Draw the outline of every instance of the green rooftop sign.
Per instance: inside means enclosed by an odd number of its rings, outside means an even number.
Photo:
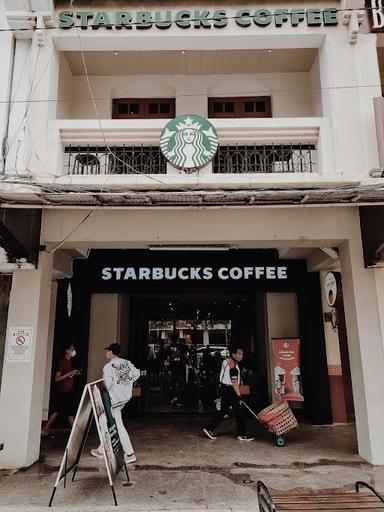
[[[239,9],[230,15],[225,9],[207,10],[194,10],[184,9],[176,11],[137,11],[133,12],[123,11],[59,11],[59,28],[68,29],[77,26],[83,29],[97,29],[101,28],[110,29],[131,29],[144,30],[153,28],[162,29],[167,29],[174,25],[181,29],[221,29],[233,24],[243,28],[252,27],[266,27],[271,25],[278,27],[288,26],[295,27],[304,24],[310,27],[333,26],[338,24],[337,8],[283,8],[269,9],[265,8],[249,9]]]

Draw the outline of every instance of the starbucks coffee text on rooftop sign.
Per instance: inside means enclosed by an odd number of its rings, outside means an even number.
[[[69,29],[75,26],[85,29],[98,29],[103,27],[107,29],[133,29],[142,30],[154,28],[161,29],[168,29],[173,25],[182,29],[223,29],[231,23],[243,28],[252,27],[265,27],[272,25],[279,27],[286,25],[297,27],[302,24],[312,27],[338,25],[337,9],[333,7],[324,9],[314,8],[281,8],[271,9],[263,8],[247,9],[241,8],[231,13],[224,9],[208,10],[194,10],[184,9],[176,11],[137,11],[133,12],[123,11],[59,11],[59,28]]]

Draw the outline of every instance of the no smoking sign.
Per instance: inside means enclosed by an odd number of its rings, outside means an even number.
[[[29,362],[31,361],[33,341],[33,327],[25,327],[21,328],[11,327],[9,330],[8,339],[7,362]]]

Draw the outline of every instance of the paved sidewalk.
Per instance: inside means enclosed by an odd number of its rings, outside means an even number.
[[[290,435],[286,447],[278,448],[273,445],[269,436],[260,426],[255,426],[256,440],[251,443],[241,443],[232,437],[233,421],[225,421],[218,440],[211,441],[202,436],[201,431],[204,419],[200,418],[132,420],[127,426],[137,453],[137,463],[128,467],[133,485],[128,487],[122,472],[116,484],[116,491],[119,507],[114,507],[103,462],[90,456],[89,450],[97,444],[96,434],[91,434],[75,483],[68,482],[67,489],[58,488],[52,510],[76,512],[118,510],[130,512],[145,511],[199,512],[209,510],[217,512],[227,512],[258,511],[255,481],[261,478],[272,490],[348,490],[357,479],[364,480],[376,486],[378,490],[384,491],[384,467],[374,467],[364,462],[357,454],[355,430],[353,426],[316,427],[302,426]],[[63,452],[67,432],[58,432],[56,439],[43,442],[41,460],[28,469],[14,473],[0,473],[0,512],[32,512],[46,510]]]

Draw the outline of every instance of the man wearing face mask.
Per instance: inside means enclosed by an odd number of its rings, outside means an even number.
[[[41,434],[42,438],[50,438],[54,437],[49,434],[49,430],[58,417],[59,416],[66,417],[71,428],[74,421],[75,406],[74,385],[74,377],[80,375],[80,371],[72,368],[72,358],[76,356],[76,351],[73,344],[68,344],[64,349],[63,357],[59,360],[55,375],[55,382],[57,386],[53,413],[51,415],[42,429]]]

